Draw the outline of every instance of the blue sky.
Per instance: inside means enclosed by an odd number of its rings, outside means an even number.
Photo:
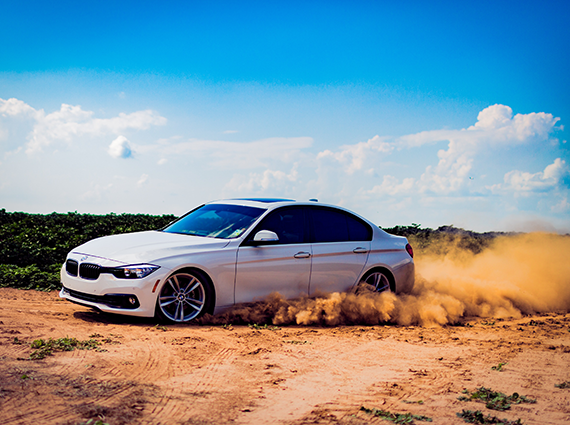
[[[449,224],[476,230],[542,230],[570,232],[570,168],[568,134],[570,79],[570,2],[562,1],[447,2],[318,1],[292,2],[31,2],[0,4],[2,51],[0,58],[0,207],[9,211],[180,214],[203,202],[224,197],[263,196],[318,200],[351,208],[382,226],[417,223],[432,227]]]

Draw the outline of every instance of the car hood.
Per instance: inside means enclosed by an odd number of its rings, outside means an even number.
[[[151,263],[162,258],[187,253],[220,249],[228,245],[229,240],[186,235],[156,231],[140,232],[108,236],[92,240],[72,250],[74,254],[96,257],[124,264]]]

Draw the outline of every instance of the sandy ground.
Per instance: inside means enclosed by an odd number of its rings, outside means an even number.
[[[455,415],[465,408],[512,420],[519,418],[526,424],[561,424],[570,422],[570,389],[561,389],[554,386],[570,379],[570,314],[545,314],[512,319],[465,319],[462,326],[426,327],[413,326],[269,327],[233,326],[157,326],[155,321],[106,315],[60,300],[55,293],[0,289],[0,424],[75,424],[99,421],[110,424],[351,424],[390,423],[363,411],[361,407],[427,416],[437,424],[465,423]],[[536,404],[518,404],[503,412],[486,409],[484,404],[458,400],[464,389],[472,391],[482,386],[511,395],[515,392],[537,400]],[[59,352],[40,360],[29,360],[32,340],[64,337],[98,340],[98,349]],[[502,371],[492,370],[502,362]]]

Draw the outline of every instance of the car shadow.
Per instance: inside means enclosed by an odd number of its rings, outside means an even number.
[[[84,322],[93,323],[117,325],[125,325],[143,327],[162,327],[175,328],[179,327],[183,328],[190,327],[204,326],[205,325],[193,322],[189,323],[174,323],[162,321],[152,317],[143,317],[129,316],[104,312],[93,309],[94,310],[77,311],[73,313],[73,317]]]
[[[138,317],[121,315],[103,312],[95,310],[89,310],[85,311],[77,311],[72,314],[76,319],[91,323],[116,324],[118,325],[123,324],[143,326],[155,325],[159,322],[154,318]]]

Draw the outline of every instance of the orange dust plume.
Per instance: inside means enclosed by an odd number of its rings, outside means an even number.
[[[570,237],[552,234],[531,233],[496,237],[487,248],[477,254],[459,247],[456,241],[438,242],[449,245],[429,252],[445,252],[445,255],[425,254],[416,256],[416,284],[411,294],[376,293],[361,287],[350,293],[332,293],[317,297],[305,297],[287,301],[278,294],[273,294],[262,302],[239,305],[221,315],[204,317],[200,322],[212,324],[233,324],[314,325],[334,326],[341,325],[396,323],[403,325],[435,326],[458,322],[461,318],[470,317],[496,318],[519,317],[523,314],[570,311]]]

